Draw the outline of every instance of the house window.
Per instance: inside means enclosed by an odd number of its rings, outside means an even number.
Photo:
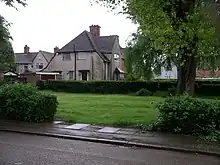
[[[69,71],[69,80],[73,80],[73,74],[74,72],[73,71]]]
[[[77,60],[86,60],[86,55],[84,54],[77,54]]]
[[[71,60],[71,54],[69,53],[67,54],[63,54],[63,61],[67,61]]]
[[[36,69],[43,69],[43,63],[37,63],[36,65]]]
[[[28,70],[28,65],[24,65],[24,71],[27,72]]]

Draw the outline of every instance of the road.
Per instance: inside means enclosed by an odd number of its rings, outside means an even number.
[[[9,133],[0,132],[0,165],[220,165],[220,159],[216,157],[207,156],[194,154],[185,154],[176,152],[162,151],[149,149],[131,148],[110,145],[87,142],[54,138],[39,136]]]

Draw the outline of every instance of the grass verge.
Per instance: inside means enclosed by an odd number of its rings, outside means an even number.
[[[125,95],[110,95],[88,94],[76,94],[70,93],[52,92],[48,93],[55,94],[58,98],[59,105],[57,113],[55,117],[67,121],[81,123],[85,123],[101,125],[110,125],[126,127],[131,126],[149,125],[151,123],[156,120],[157,115],[157,111],[154,107],[156,102],[157,103],[165,99],[161,97],[141,97]]]

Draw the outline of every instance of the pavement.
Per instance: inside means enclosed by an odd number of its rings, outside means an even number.
[[[220,157],[220,143],[212,143],[199,141],[196,137],[189,136],[155,132],[141,131],[137,129],[127,128],[122,128],[99,126],[94,125],[79,123],[74,124],[70,123],[66,123],[62,121],[55,121],[51,123],[32,124],[28,123],[11,121],[0,120],[0,132],[12,132],[29,134],[69,139],[94,142],[110,144],[125,146],[133,146],[138,147],[155,149],[162,150],[176,151],[180,152],[195,153],[216,156]]]
[[[103,144],[81,141],[71,140],[59,138],[55,138],[43,136],[39,136],[15,133],[0,132],[0,164],[3,165],[220,165],[220,160],[218,157],[206,156],[206,155],[182,153],[170,151],[157,150],[144,148],[124,147],[115,145]]]

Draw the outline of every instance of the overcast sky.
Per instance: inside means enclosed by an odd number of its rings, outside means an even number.
[[[89,0],[27,0],[28,6],[24,8],[18,5],[18,11],[12,8],[7,7],[0,3],[0,12],[6,19],[8,21],[12,23],[10,30],[11,34],[13,38],[13,46],[15,52],[22,52],[25,44],[26,44],[30,47],[30,51],[39,51],[37,50],[53,51],[54,46],[62,47],[67,43],[74,38],[84,30],[89,30],[89,26],[93,24],[97,24],[101,26],[101,35],[119,35],[120,43],[123,48],[130,34],[136,30],[136,26],[128,19],[122,15],[117,15],[114,13],[108,12],[107,9],[98,5],[91,5]]]

